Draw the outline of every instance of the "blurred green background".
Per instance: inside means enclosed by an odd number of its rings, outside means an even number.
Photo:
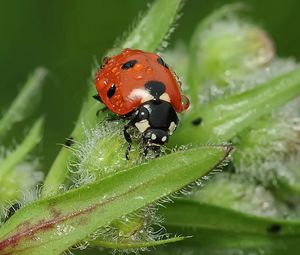
[[[57,0],[50,1],[30,0],[23,1],[19,0],[4,1],[0,0],[0,68],[1,72],[0,93],[0,111],[3,112],[9,105],[30,73],[38,66],[43,66],[50,70],[50,75],[43,93],[43,101],[37,113],[24,123],[20,123],[4,143],[13,138],[17,141],[24,133],[23,129],[24,125],[29,127],[35,117],[42,114],[46,116],[45,138],[41,147],[45,169],[47,169],[54,158],[64,140],[68,135],[78,114],[86,88],[92,64],[95,58],[101,59],[106,49],[112,47],[116,38],[121,36],[133,22],[141,11],[145,11],[151,1],[133,0],[112,0],[108,1],[92,0],[67,0],[63,1]],[[243,1],[251,7],[246,16],[266,29],[274,40],[277,49],[278,55],[287,57],[292,56],[299,60],[300,56],[300,33],[299,29],[300,19],[300,1],[295,0],[275,1],[248,0]],[[183,15],[178,22],[178,26],[171,39],[171,45],[178,40],[188,42],[197,22],[217,7],[233,1],[199,0],[188,0],[183,9]]]

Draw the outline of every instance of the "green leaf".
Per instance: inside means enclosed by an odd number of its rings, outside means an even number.
[[[43,120],[44,119],[40,118],[34,124],[26,136],[23,142],[16,147],[16,148],[1,161],[0,162],[0,181],[17,165],[21,162],[27,157],[31,150],[33,150],[40,141],[41,141],[43,124]]]
[[[165,224],[168,229],[174,231],[179,231],[182,233],[187,233],[193,237],[181,243],[181,247],[185,246],[203,252],[190,254],[221,254],[217,251],[222,251],[222,254],[233,254],[232,251],[260,251],[264,254],[298,254],[299,249],[298,246],[300,235],[300,221],[284,220],[260,217],[242,213],[237,211],[207,204],[202,203],[192,200],[180,200],[161,211],[166,219]]]
[[[0,121],[0,141],[16,122],[20,122],[26,118],[36,106],[40,98],[40,94],[43,82],[48,72],[43,68],[37,68],[34,72],[29,78],[19,94],[14,100],[8,110],[5,114]]]
[[[226,158],[232,147],[225,146],[203,146],[184,151],[180,151],[152,160],[147,163],[116,173],[102,180],[59,195],[35,202],[20,210],[0,229],[0,254],[18,254],[27,255],[59,254],[82,239],[86,238],[100,227],[108,225],[112,221],[146,206],[180,189],[204,175],[213,169]]]
[[[300,94],[300,67],[294,70],[270,80],[265,83],[243,93],[216,100],[206,105],[203,109],[193,108],[184,120],[184,124],[174,135],[177,139],[172,139],[172,143],[181,144],[192,142],[203,143],[211,142],[212,143],[229,140],[260,118],[266,114],[270,113],[290,100]],[[201,125],[196,126],[192,124],[192,121],[200,117],[202,121]],[[194,134],[191,136],[185,134],[187,134]]]
[[[171,0],[173,1],[165,0],[160,0],[154,2],[149,9],[146,15],[139,21],[137,26],[133,30],[122,44],[122,48],[133,48],[141,49],[147,51],[152,51],[156,50],[158,46],[162,43],[170,31],[171,27],[178,17],[178,13],[182,6],[182,0]],[[160,14],[163,10],[163,15]]]
[[[119,46],[121,48],[129,47],[130,48],[136,48],[149,51],[154,51],[160,44],[176,18],[177,13],[182,5],[182,0],[156,0],[151,6],[148,11],[138,23],[136,27],[132,31]],[[66,148],[62,148],[50,169],[44,184],[44,188],[42,194],[45,196],[55,193],[63,182],[64,183],[68,176],[68,162],[72,159],[73,155],[71,151]],[[92,98],[92,95],[96,94],[95,86],[93,83],[95,73],[97,69],[96,67],[92,72],[92,77],[87,99],[83,105],[80,115],[70,136],[75,140],[79,142],[83,139],[83,127],[82,123],[93,126],[97,121],[102,121],[104,118],[103,114],[97,119],[96,114],[97,110],[102,106]],[[110,55],[115,53],[113,49],[107,53]],[[164,10],[164,15],[161,15],[161,10]]]
[[[155,241],[140,242],[124,243],[108,242],[100,240],[96,240],[90,241],[91,246],[99,246],[107,248],[118,249],[130,249],[143,248],[156,246],[165,244],[177,242],[186,239],[186,237],[175,237],[171,238]]]

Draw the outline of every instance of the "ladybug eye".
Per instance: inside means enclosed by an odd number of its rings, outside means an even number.
[[[131,60],[123,64],[121,68],[125,70],[127,70],[134,67],[134,65],[139,61],[135,60]]]
[[[108,91],[107,92],[107,97],[110,98],[115,94],[116,88],[115,84],[112,84]]]
[[[168,66],[160,56],[157,60],[158,63],[168,69],[169,67]]]
[[[139,110],[138,118],[141,120],[150,118],[149,117],[149,112],[146,107],[141,107],[140,112]]]

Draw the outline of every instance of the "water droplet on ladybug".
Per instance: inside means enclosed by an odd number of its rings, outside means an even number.
[[[189,97],[187,97],[183,95],[181,95],[181,100],[182,110],[185,110],[189,108],[190,102],[188,98]]]
[[[134,77],[134,78],[138,80],[142,79],[143,77],[143,75],[141,74],[139,74]]]
[[[141,71],[143,69],[143,65],[139,63],[138,63],[134,65],[133,69],[136,71]]]
[[[112,69],[112,73],[116,73],[116,72],[118,69],[119,68],[115,67]]]
[[[151,67],[147,67],[146,70],[147,75],[148,74],[152,74],[153,73],[153,69]]]

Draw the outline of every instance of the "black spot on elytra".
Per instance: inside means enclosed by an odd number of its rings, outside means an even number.
[[[10,206],[6,212],[6,216],[4,220],[5,223],[9,218],[13,216],[18,209],[20,209],[20,204],[18,203],[14,203],[11,207]]]
[[[192,121],[192,125],[197,126],[199,126],[202,122],[203,121],[201,117],[200,117],[198,118],[197,118]]]
[[[135,60],[129,60],[129,61],[123,64],[121,68],[125,70],[127,70],[134,67],[134,65],[139,61]]]
[[[112,84],[108,91],[107,92],[107,97],[110,98],[114,95],[116,91],[116,87],[115,84]]]
[[[281,229],[282,231],[282,226],[279,224],[274,224],[272,225],[267,228],[267,232],[272,234],[276,234],[280,233]]]
[[[159,81],[148,81],[144,86],[154,98],[155,100],[159,100],[160,97],[164,92],[165,94],[166,88],[165,84]]]
[[[157,62],[163,66],[168,69],[169,67],[168,66],[160,56],[157,60]]]
[[[70,138],[66,138],[66,140],[64,144],[65,146],[70,147],[72,144],[73,146],[74,141],[73,137],[68,137]]]

